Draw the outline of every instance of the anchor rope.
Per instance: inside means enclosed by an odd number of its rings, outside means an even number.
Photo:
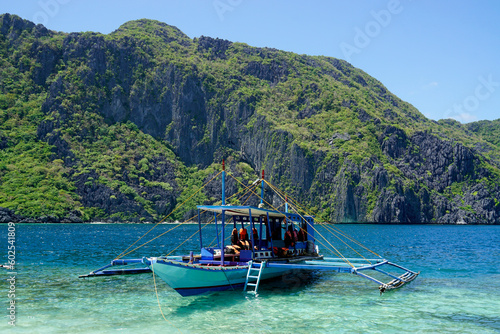
[[[164,320],[169,323],[172,327],[176,328],[180,333],[182,333],[179,328],[178,328],[166,318],[162,310],[162,309],[158,294],[156,281],[155,279],[155,275],[153,265],[151,262],[151,267],[155,291],[156,297],[160,312]]]

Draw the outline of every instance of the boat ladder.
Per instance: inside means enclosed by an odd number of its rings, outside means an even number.
[[[263,262],[257,262],[249,261],[248,265],[249,265],[246,278],[244,289],[244,291],[251,292],[257,294],[258,287],[260,282],[262,272],[265,266],[265,261]],[[254,291],[247,290],[248,286],[253,287],[254,287]]]

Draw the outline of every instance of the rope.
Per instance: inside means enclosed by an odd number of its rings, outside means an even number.
[[[290,201],[298,208],[307,214],[308,214],[306,210],[299,205],[298,201],[294,199],[284,192],[282,191],[278,188],[274,186],[275,191],[280,192],[285,196],[287,196],[290,204]],[[337,228],[336,227],[337,232],[354,243],[355,243],[361,247],[374,254],[378,256],[380,256],[379,255],[357,241],[353,238],[343,233]],[[329,231],[333,233],[335,232],[331,231]],[[322,218],[321,215],[320,218]],[[322,225],[324,224],[319,224]]]
[[[186,223],[195,217],[196,216],[194,216],[189,219],[166,231],[153,238],[128,252],[120,256],[122,256],[122,257],[129,254],[142,247],[153,241],[162,236],[177,228]]]
[[[244,196],[250,191],[253,190],[249,187],[244,186],[244,188],[239,191],[228,198],[228,199],[232,197],[233,197],[246,189],[248,190],[238,198],[238,200],[242,198]],[[220,235],[222,231],[222,228],[221,230],[214,238],[209,244],[209,247],[212,247],[214,244],[215,246],[215,241],[217,240]],[[244,204],[246,203],[252,194],[251,193],[243,203]],[[225,241],[229,239],[230,238],[230,234],[225,240]],[[221,214],[217,214],[217,217],[221,216],[219,215]]]
[[[197,231],[194,233],[180,244],[175,248],[169,252],[166,256],[168,256],[189,240],[195,235],[199,233],[199,231]],[[208,225],[211,221],[208,222],[204,225],[203,226],[201,229],[202,229]]]
[[[369,263],[371,264],[371,261],[370,261],[365,257],[357,251],[347,243],[338,236],[332,231],[331,231],[323,224],[321,224],[326,230],[332,232],[333,237],[334,236],[348,247],[357,254]]]
[[[157,287],[156,283],[154,270],[153,265],[153,263],[151,263],[151,269],[153,274],[153,278],[155,291],[156,296],[159,309],[162,316],[165,321],[169,323],[172,327],[176,328],[180,333],[182,333],[179,328],[178,328],[174,325],[168,320],[166,318],[162,310],[161,303],[160,303],[158,294]]]
[[[341,230],[332,225],[324,224],[322,225],[327,229],[331,229],[330,231],[333,233],[338,233],[340,234],[354,243],[368,251],[377,256],[381,258],[381,256],[375,252],[371,250],[353,238],[348,235],[344,234]],[[332,230],[336,229],[335,230],[335,231]]]
[[[219,175],[223,172],[221,171],[217,174],[194,193],[190,196],[183,202],[175,207],[167,216],[163,218],[157,223],[148,231],[143,235],[139,238],[132,244],[114,259],[120,259],[120,258],[145,245],[145,244],[142,245],[127,253],[126,252],[144,237],[148,234],[161,223],[163,222],[177,210],[181,207],[189,200],[193,197],[204,188],[211,182]],[[176,228],[180,226],[179,224],[178,226],[174,228]],[[180,224],[182,224],[186,222],[186,221],[182,223]]]
[[[355,267],[347,258],[330,243],[326,237],[325,237],[312,225],[297,211],[293,205],[290,206],[290,207],[320,236],[329,244],[331,248],[333,248],[338,255],[347,263],[353,268]],[[279,189],[274,186],[265,180],[263,181],[270,186],[281,198],[284,202],[285,200],[280,193]],[[307,231],[305,233],[309,234]],[[321,243],[318,239],[317,241]]]
[[[340,229],[332,225],[331,224],[330,228],[335,229],[337,234],[338,233],[343,236],[359,246],[370,252],[378,257],[382,257],[381,256],[372,250],[368,248],[358,241],[342,232]],[[288,200],[294,203],[294,205],[307,214],[307,211],[299,205],[299,202],[295,199],[287,194],[283,192],[282,193],[287,196],[288,196]],[[336,232],[330,230],[331,234]],[[278,191],[282,191],[276,187],[275,187]],[[323,220],[321,216],[317,215]],[[359,255],[363,257],[362,255],[358,253]]]
[[[355,267],[333,246],[319,231],[318,231],[305,220],[305,218],[301,215],[292,207],[303,220],[309,225],[333,248],[333,252],[337,253],[340,257],[342,257],[351,267]],[[265,180],[264,180],[266,184],[267,184],[281,197],[279,193],[280,192],[274,189],[278,189],[272,185]],[[275,210],[278,211],[275,207],[264,199],[263,198],[263,202],[264,202]],[[327,249],[332,250],[327,246],[324,244],[319,240],[317,240],[319,243]],[[229,174],[231,176],[238,182],[244,186],[245,188],[246,186],[233,176]],[[260,196],[254,192],[253,193],[258,197]],[[305,232],[312,237],[307,231]]]

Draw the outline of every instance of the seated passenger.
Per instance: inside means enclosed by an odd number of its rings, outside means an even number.
[[[238,233],[237,229],[235,227],[232,231],[231,236],[231,244],[233,245],[237,245],[239,240]]]
[[[300,228],[300,231],[298,233],[298,241],[302,242],[307,240],[306,235],[306,231],[302,228]]]
[[[295,247],[295,243],[297,242],[297,235],[292,226],[293,225],[289,225],[288,227],[288,231],[285,234],[284,242],[286,248],[293,247]]]
[[[232,246],[227,246],[226,245],[224,254],[234,254],[238,256],[240,253],[240,247],[239,247],[235,245],[230,245]]]
[[[236,228],[234,228],[231,235],[231,240],[232,248],[234,248],[239,254],[239,250],[243,249],[242,244],[239,239],[238,232]]]
[[[256,250],[257,248],[258,250],[257,245],[260,245],[259,240],[258,232],[256,228],[253,228],[252,231],[253,235],[253,239],[255,244]]]
[[[248,234],[246,229],[245,228],[241,228],[239,232],[239,239],[243,247],[243,249],[249,250],[251,249],[251,245],[248,238]]]

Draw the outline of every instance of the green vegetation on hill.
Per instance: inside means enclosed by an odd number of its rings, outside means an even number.
[[[500,172],[499,121],[484,121],[464,125],[452,120],[430,121],[412,106],[393,95],[380,82],[342,60],[320,56],[308,56],[205,37],[191,39],[176,28],[154,20],[131,20],[109,35],[89,32],[68,34],[53,32],[12,15],[0,15],[0,207],[11,210],[18,220],[67,221],[107,220],[114,221],[157,221],[187,199],[186,206],[168,219],[187,218],[196,204],[220,201],[220,190],[211,186],[188,200],[190,195],[219,171],[221,158],[227,158],[229,168],[242,183],[252,183],[261,168],[265,168],[270,180],[321,213],[323,218],[335,221],[416,222],[500,222],[499,187]],[[234,181],[227,186],[235,192],[242,187]]]

